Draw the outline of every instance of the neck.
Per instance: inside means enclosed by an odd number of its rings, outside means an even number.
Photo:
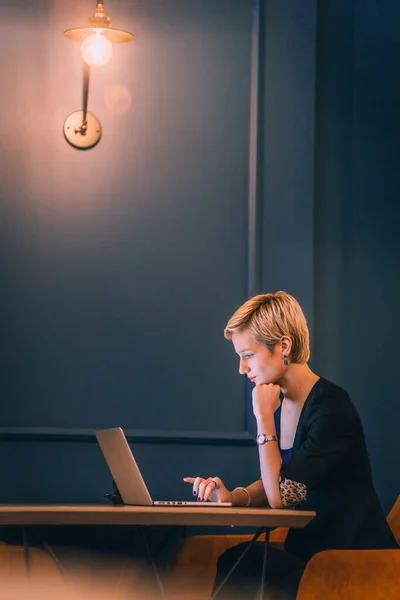
[[[278,383],[284,396],[284,400],[302,406],[307,398],[313,386],[319,378],[309,367],[307,364],[290,364],[284,377]]]

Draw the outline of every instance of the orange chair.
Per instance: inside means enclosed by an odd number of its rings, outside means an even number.
[[[217,560],[224,551],[233,546],[251,540],[254,535],[202,535],[185,538],[181,543],[175,555],[171,568],[170,577],[167,585],[168,591],[167,596],[174,598],[184,598],[188,597],[192,600],[206,600],[210,598],[216,573]],[[288,528],[277,528],[270,533],[270,543],[278,547],[282,546],[288,532]],[[260,542],[265,540],[265,533],[259,537]]]
[[[24,547],[10,545],[2,542],[0,545],[0,579],[17,577],[22,578],[28,577],[26,566],[25,552]],[[62,579],[62,574],[57,564],[49,554],[37,548],[32,548],[29,548],[29,562],[30,566],[29,573],[29,579],[40,579],[45,576],[57,579]]]
[[[398,600],[400,596],[400,550],[328,550],[315,555],[309,562],[302,577],[298,593],[297,600],[341,600],[345,598],[349,600]],[[400,545],[400,495],[391,510],[387,518],[388,523],[396,539]]]
[[[363,600],[400,600],[400,550],[327,550],[314,555],[307,565],[301,580],[297,596],[297,600]]]
[[[102,558],[86,556],[82,554],[71,555],[66,562],[66,570],[62,572],[57,563],[47,552],[34,547],[29,547],[29,574],[26,567],[26,561],[25,550],[23,546],[15,546],[0,542],[0,598],[9,600],[15,596],[15,600],[39,600],[50,598],[60,600],[67,600],[78,597],[84,600],[89,597],[94,600],[102,598],[109,600],[138,600],[156,597],[159,591],[149,575],[145,573],[141,565],[135,565],[133,561],[107,557]]]
[[[388,523],[397,541],[400,546],[400,495],[399,495],[387,518]]]

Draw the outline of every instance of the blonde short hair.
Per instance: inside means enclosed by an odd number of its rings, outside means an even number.
[[[229,320],[224,331],[224,336],[231,341],[233,334],[248,329],[257,341],[266,345],[271,352],[273,348],[285,335],[293,341],[290,356],[291,363],[306,363],[310,357],[309,340],[309,332],[305,316],[299,304],[295,298],[282,290],[275,293],[260,294],[251,298],[238,308]]]

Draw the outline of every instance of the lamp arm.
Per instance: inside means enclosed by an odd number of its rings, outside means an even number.
[[[101,137],[101,125],[98,119],[88,111],[88,102],[90,75],[90,66],[84,62],[83,83],[82,105],[82,110],[76,111],[70,114],[67,118],[64,124],[64,135],[66,139],[73,147],[84,150],[94,147],[99,141]]]
[[[82,128],[83,132],[87,127],[87,118],[88,96],[89,92],[90,74],[90,66],[84,62],[83,88],[83,95],[82,99],[83,103],[82,111],[83,110]]]

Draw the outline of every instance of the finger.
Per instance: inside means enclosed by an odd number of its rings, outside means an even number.
[[[193,495],[198,495],[199,489],[199,487],[204,480],[204,478],[198,477],[196,477],[193,484]]]
[[[218,477],[213,477],[212,479],[216,484],[217,487],[225,487],[225,486],[222,480]]]
[[[217,485],[214,479],[212,479],[207,485],[205,488],[203,499],[205,501],[209,500],[210,495],[216,490],[216,485]]]
[[[217,497],[218,495],[218,490],[221,488],[225,488],[224,484],[220,478],[218,477],[212,477],[210,483],[208,484],[207,491],[205,495],[205,500],[209,499],[209,496],[214,492],[216,492]]]
[[[195,479],[196,478],[190,477],[187,477],[183,478],[184,481],[190,483],[194,483]]]
[[[202,481],[198,489],[198,499],[201,501],[205,500],[204,499],[204,494],[207,486],[212,480],[212,478],[210,477],[205,480]]]

